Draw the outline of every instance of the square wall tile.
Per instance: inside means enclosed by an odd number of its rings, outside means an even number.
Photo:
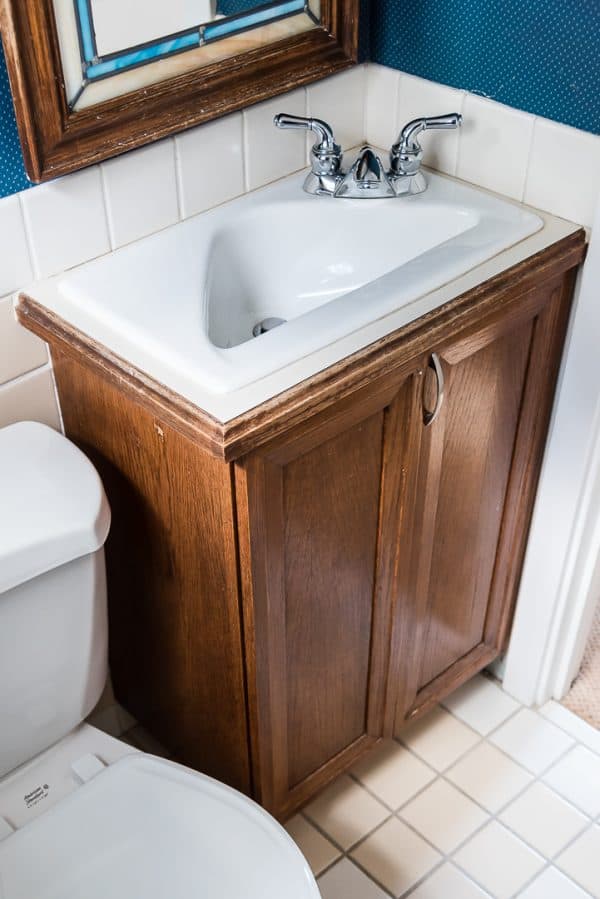
[[[476,744],[480,738],[474,731],[440,707],[436,707],[424,717],[410,725],[399,735],[402,742],[427,763],[438,771],[446,769]]]
[[[582,131],[544,119],[538,118],[535,123],[524,198],[526,203],[581,224],[592,226],[596,205],[600,191],[600,136]]]
[[[439,868],[410,894],[410,899],[489,899],[489,894],[485,892],[463,873],[450,864],[445,864]]]
[[[386,822],[357,847],[352,853],[352,857],[379,883],[396,897],[400,897],[438,864],[443,857],[401,821],[394,817]]]
[[[158,231],[179,219],[175,165],[174,141],[169,139],[160,141],[110,160],[101,165],[105,188],[109,230],[112,248],[116,248]]]
[[[543,779],[548,784],[557,792],[563,796],[589,816],[596,817],[600,814],[600,757],[585,747],[578,745],[547,772]]]
[[[309,85],[307,89],[308,102],[307,115],[325,120],[332,126],[336,140],[344,151],[365,141],[365,125],[364,121],[365,111],[366,71],[364,66],[359,65],[341,73]],[[309,135],[309,148],[315,139]]]
[[[30,239],[36,277],[45,278],[59,273],[108,252],[110,247],[99,167],[95,166],[38,186],[23,193],[22,198],[26,225]]]
[[[495,747],[486,742],[479,745],[460,760],[446,773],[446,777],[491,813],[496,813],[511,800],[515,798],[532,780],[532,776],[519,765]]]
[[[340,851],[328,840],[302,815],[298,814],[286,822],[285,829],[296,843],[307,860],[315,876],[319,874],[341,856]]]
[[[534,784],[504,810],[500,817],[502,822],[531,846],[548,858],[552,858],[589,824],[589,819],[543,784],[538,782]]]
[[[466,94],[463,110],[463,125],[460,131],[458,163],[456,173],[459,178],[520,201],[524,194],[529,153],[532,137],[534,116],[472,94]]]
[[[343,776],[338,779],[304,809],[305,815],[336,843],[345,850],[356,843],[389,816],[389,811],[362,787],[347,776]]]
[[[594,826],[588,830],[572,844],[555,860],[555,865],[596,899],[600,899],[600,827]]]
[[[398,125],[398,131],[406,124],[414,119],[426,116],[436,116],[454,112],[461,113],[465,96],[464,92],[441,84],[406,74],[402,74],[400,78],[398,107],[396,120]],[[419,139],[423,148],[423,161],[425,165],[447,174],[456,175],[460,129],[440,131],[432,130],[422,134]]]
[[[519,899],[589,899],[589,894],[585,893],[568,878],[555,868],[551,867],[544,871],[520,894]]]
[[[481,674],[470,680],[443,701],[443,705],[456,716],[476,731],[482,735],[487,735],[511,715],[519,709],[519,704],[490,679]]]
[[[397,742],[389,740],[368,754],[353,767],[352,773],[372,793],[390,808],[397,809],[410,799],[435,778],[436,773],[423,762]]]
[[[488,821],[489,816],[470,799],[439,777],[434,783],[429,786],[399,812],[399,816],[421,834],[438,849],[446,854],[451,853],[476,830]]]
[[[365,138],[372,145],[388,150],[395,141],[398,134],[398,95],[401,75],[398,71],[387,67],[375,64],[369,64],[367,68],[367,75],[365,109]]]
[[[489,740],[527,769],[539,775],[572,746],[574,742],[567,734],[532,710],[523,708],[490,736]]]
[[[318,884],[322,899],[389,899],[388,895],[348,859],[344,858],[336,864],[319,879]]]
[[[246,171],[246,189],[253,190],[301,169],[307,165],[306,140],[306,132],[302,130],[281,130],[274,128],[273,119],[278,112],[306,116],[306,93],[304,89],[298,89],[265,102],[250,107],[243,112],[245,132],[244,152]]]
[[[0,386],[0,428],[19,421],[28,420],[38,421],[61,431],[61,422],[56,399],[52,374],[50,368],[46,367]]]
[[[181,210],[184,219],[241,195],[244,191],[242,113],[236,113],[187,131],[175,138],[177,157]],[[277,135],[273,132],[272,139],[277,141]]]
[[[510,899],[532,879],[545,865],[544,859],[496,821],[492,821],[453,856],[457,864],[496,899]]]
[[[0,297],[23,286],[34,277],[31,265],[20,201],[18,195],[12,195],[0,200],[0,246],[2,250],[0,257]]]
[[[8,381],[45,364],[48,360],[48,355],[45,343],[39,338],[19,324],[14,314],[12,297],[0,301],[0,384]]]

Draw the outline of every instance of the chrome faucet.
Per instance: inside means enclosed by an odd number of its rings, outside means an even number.
[[[457,113],[434,117],[424,117],[413,120],[405,125],[390,152],[390,168],[386,170],[379,156],[370,146],[364,146],[347,172],[342,169],[343,155],[340,145],[336,143],[332,127],[322,120],[280,113],[274,117],[274,123],[278,128],[312,130],[315,134],[315,142],[311,152],[311,170],[304,183],[304,190],[310,194],[346,198],[381,198],[420,194],[426,189],[427,183],[421,168],[423,152],[417,137],[424,131],[432,129],[453,129],[462,125],[462,116]]]

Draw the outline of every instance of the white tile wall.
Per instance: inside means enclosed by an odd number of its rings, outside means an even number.
[[[587,226],[592,226],[594,210],[600,191],[600,137],[513,109],[488,99],[376,65],[370,64],[367,73],[366,139],[387,149],[402,125],[415,116],[441,114],[453,111],[463,112],[464,123],[459,132],[428,132],[422,139],[425,163],[436,169]]]
[[[111,245],[113,249],[158,231],[178,221],[179,217],[175,164],[175,146],[173,140],[164,140],[143,148],[136,153],[124,155],[105,162],[101,167],[106,199],[106,207]]]
[[[307,90],[307,112],[310,116],[326,120],[334,129],[336,139],[343,149],[346,150],[364,141],[365,127],[364,121],[366,80],[364,67],[358,66],[336,76],[325,79],[309,86]],[[310,135],[309,146],[314,142],[314,136]]]
[[[244,192],[243,136],[242,113],[237,113],[179,135],[175,140],[178,169],[180,199],[182,216],[186,218],[238,196]]]

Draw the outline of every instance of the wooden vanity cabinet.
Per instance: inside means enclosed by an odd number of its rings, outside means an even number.
[[[107,548],[111,629],[111,666],[117,697],[176,758],[250,793],[277,816],[286,818],[384,735],[392,735],[498,656],[508,637],[571,300],[575,272],[585,249],[580,231],[463,296],[224,426],[111,354],[28,298],[20,299],[19,319],[50,343],[66,431],[93,458],[104,480],[113,512],[113,529]]]

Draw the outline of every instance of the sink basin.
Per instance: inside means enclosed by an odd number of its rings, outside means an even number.
[[[33,285],[27,293],[100,343],[161,382],[221,418],[257,403],[258,393],[248,394],[249,385],[264,384],[277,373],[278,381],[268,387],[271,396],[293,382],[290,372],[302,359],[304,367],[294,382],[373,340],[373,323],[380,323],[378,334],[387,333],[451,298],[451,292],[440,300],[433,292],[544,227],[542,219],[529,210],[459,182],[429,173],[427,191],[419,196],[388,200],[330,199],[303,194],[301,173],[218,207],[52,279]],[[274,317],[284,323],[253,338],[257,324]],[[248,392],[243,404],[229,401],[239,391]]]
[[[252,339],[254,326],[265,319],[273,317],[290,321],[365,285],[475,227],[479,221],[477,212],[465,206],[415,203],[407,207],[386,200],[362,201],[335,201],[321,198],[318,207],[314,198],[307,203],[300,195],[284,205],[269,201],[246,209],[233,221],[217,227],[210,243],[205,298],[208,321],[208,337],[216,347],[229,348]]]

